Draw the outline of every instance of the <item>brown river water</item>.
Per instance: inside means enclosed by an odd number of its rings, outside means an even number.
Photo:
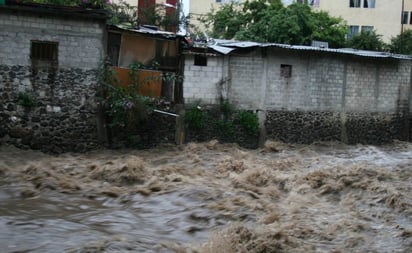
[[[412,143],[399,142],[381,147],[361,145],[352,146],[336,143],[319,143],[311,145],[290,145],[268,141],[263,149],[247,150],[231,144],[219,144],[216,140],[207,143],[191,144],[180,146],[164,146],[148,150],[104,150],[81,154],[67,154],[56,156],[0,145],[0,252],[180,252],[218,253],[227,252],[412,252]]]

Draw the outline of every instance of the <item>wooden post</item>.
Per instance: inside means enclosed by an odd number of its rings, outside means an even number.
[[[175,107],[176,110],[175,110],[178,115],[176,118],[176,127],[175,138],[175,142],[177,145],[181,145],[184,143],[185,137],[185,122],[184,117],[185,119],[185,112],[184,105],[182,104],[177,104]]]

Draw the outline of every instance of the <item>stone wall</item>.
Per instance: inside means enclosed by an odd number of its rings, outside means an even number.
[[[1,142],[12,144],[22,148],[40,149],[47,152],[58,153],[65,151],[76,151],[80,152],[97,146],[97,127],[95,98],[96,88],[96,70],[67,69],[35,71],[27,66],[8,66],[0,65],[0,90],[2,105],[0,109],[0,138]]]
[[[98,20],[66,17],[50,14],[39,14],[1,9],[0,16],[0,143],[13,144],[22,148],[32,148],[54,153],[69,151],[81,152],[98,146],[98,136],[97,111],[96,99],[97,85],[97,73],[98,65],[104,54],[104,20]],[[31,41],[41,41],[57,43],[57,62],[48,62],[44,64],[31,63]]]
[[[278,140],[285,142],[298,143],[311,143],[315,141],[341,141],[341,133],[342,127],[339,113],[327,112],[298,112],[276,111],[271,111],[267,113],[265,125],[268,138]]]
[[[109,137],[110,135],[109,146],[111,148],[134,148],[143,149],[152,148],[162,144],[171,144],[175,143],[176,125],[176,117],[154,112],[148,115],[148,118],[137,127],[133,129],[118,129],[114,128],[109,130]]]
[[[267,115],[265,126],[267,130],[267,138],[294,143],[311,143],[317,141],[341,141],[350,144],[362,143],[365,144],[381,144],[390,142],[395,139],[400,140],[408,140],[409,121],[401,114],[377,113],[350,113],[316,112],[299,112],[277,111],[269,111]]]
[[[192,128],[186,119],[185,134],[185,142],[206,142],[212,140],[217,140],[221,143],[236,143],[242,147],[247,148],[257,148],[259,143],[258,135],[248,132],[237,118],[238,111],[225,112],[218,106],[206,106],[201,108],[203,122],[203,126],[199,128]],[[186,115],[197,105],[186,104]]]

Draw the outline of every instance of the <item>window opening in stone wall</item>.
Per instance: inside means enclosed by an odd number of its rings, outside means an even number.
[[[281,67],[280,76],[286,78],[290,78],[292,74],[292,65],[282,64],[281,63]]]
[[[35,41],[31,41],[31,54],[30,56],[32,60],[46,61],[50,62],[54,62],[56,63],[58,59],[58,43],[56,42]]]
[[[353,8],[360,8],[361,4],[361,0],[350,0],[350,7]]]
[[[409,12],[405,11],[404,10],[402,17],[402,24],[408,24]]]
[[[375,8],[375,0],[364,0],[364,4],[363,7],[366,8]]]
[[[205,56],[199,55],[195,55],[194,60],[194,65],[197,66],[207,66],[207,57]]]

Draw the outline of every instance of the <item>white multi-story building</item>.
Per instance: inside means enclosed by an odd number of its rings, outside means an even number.
[[[369,31],[374,30],[377,34],[382,35],[382,39],[386,42],[389,42],[391,38],[396,36],[407,29],[412,29],[412,0],[294,0],[288,2],[303,2],[312,6],[314,10],[320,10],[328,12],[332,16],[342,17],[347,23],[349,28],[348,33],[348,39],[364,31]]]
[[[349,28],[348,33],[349,38],[363,31],[368,31],[375,30],[377,34],[380,34],[385,42],[389,42],[391,38],[399,34],[406,29],[410,27],[411,22],[410,18],[412,9],[412,0],[316,0],[311,2],[315,10],[320,10],[327,11],[330,15],[342,17],[347,23]]]
[[[386,42],[389,42],[391,38],[399,34],[406,29],[412,29],[412,0],[281,0],[286,5],[296,2],[306,3],[312,6],[314,10],[320,10],[328,12],[331,16],[342,17],[347,23],[349,28],[348,33],[349,38],[363,31],[375,30],[378,34],[382,35],[382,39]],[[211,10],[211,8],[218,9],[222,3],[230,2],[232,0],[190,0],[190,24],[202,27],[197,19],[203,16]]]

